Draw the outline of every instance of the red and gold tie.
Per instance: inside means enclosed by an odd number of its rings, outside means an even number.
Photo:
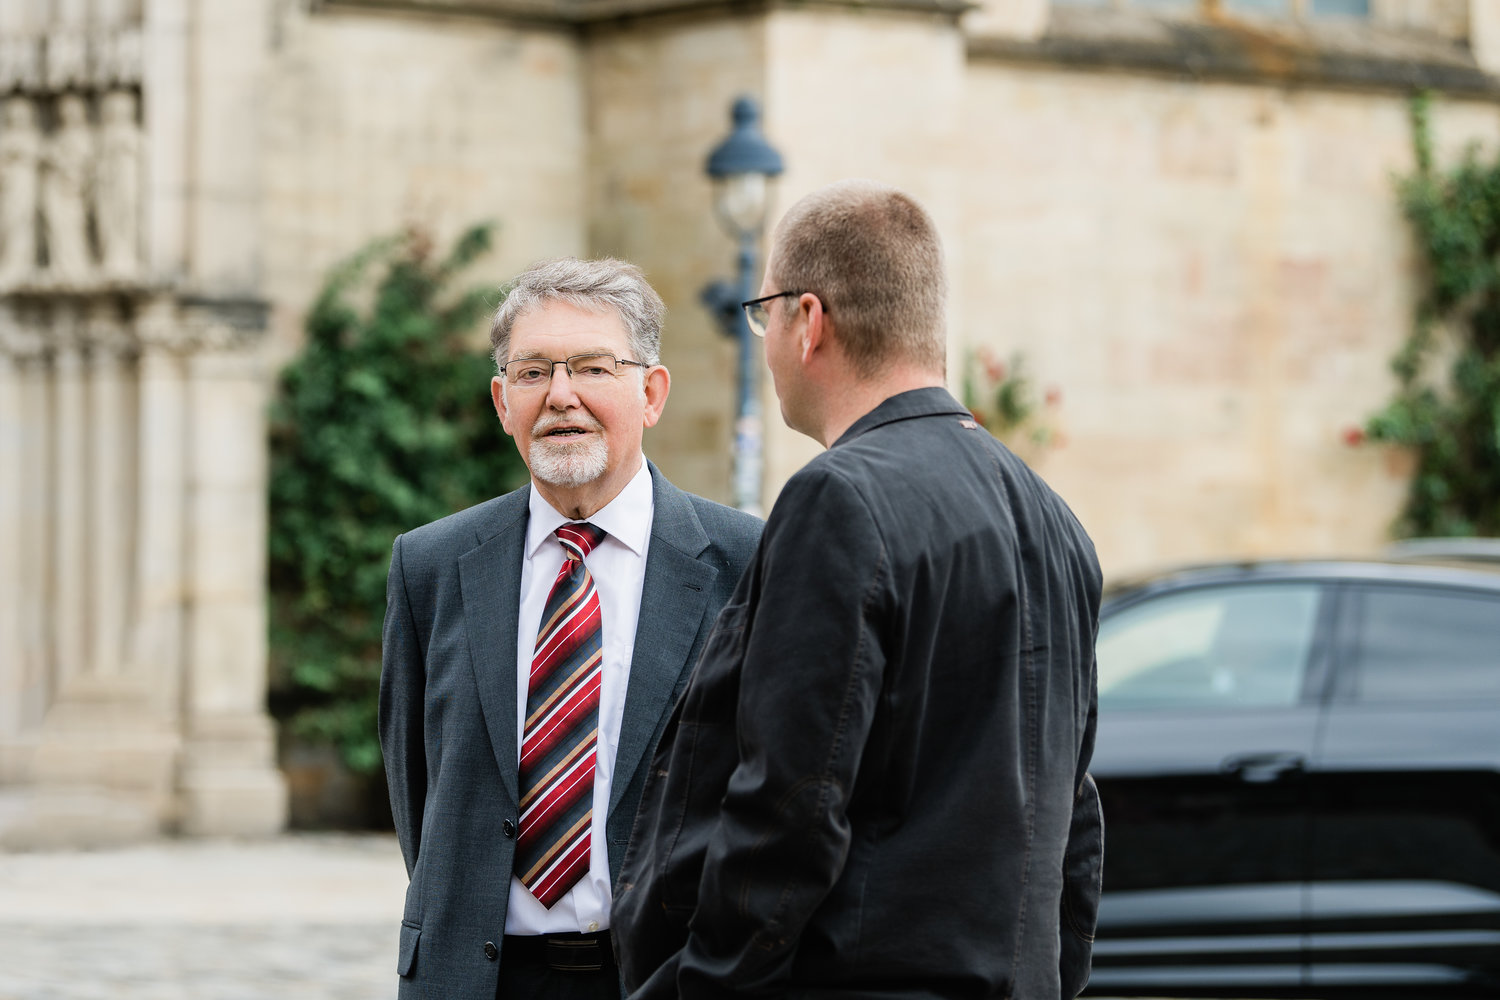
[[[592,576],[582,559],[604,538],[604,531],[588,523],[569,523],[555,532],[566,556],[548,598],[537,637],[529,683],[519,771],[520,819],[515,870],[522,882],[544,906],[551,908],[589,869],[602,653],[601,609]]]

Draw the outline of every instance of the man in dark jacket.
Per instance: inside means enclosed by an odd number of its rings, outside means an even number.
[[[816,192],[795,205],[777,228],[760,300],[745,304],[752,326],[761,333],[786,422],[829,448],[790,479],[777,500],[754,558],[712,632],[652,768],[615,899],[612,920],[624,981],[637,998],[747,995],[1058,998],[1075,996],[1086,981],[1103,854],[1098,797],[1088,776],[1096,709],[1094,647],[1101,578],[1091,542],[1064,502],[944,390],[944,272],[936,230],[925,210],[899,191],[865,182],[844,182]]]

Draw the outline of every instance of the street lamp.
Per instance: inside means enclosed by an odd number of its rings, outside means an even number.
[[[769,180],[783,172],[782,156],[766,142],[758,127],[759,108],[753,99],[741,95],[732,105],[733,132],[710,153],[705,168],[714,185],[714,211],[720,225],[738,245],[738,271],[735,283],[717,279],[702,289],[701,300],[717,319],[724,334],[738,342],[737,414],[735,423],[733,489],[735,506],[752,513],[760,514],[762,425],[757,385],[758,362],[753,346],[754,338],[739,303],[755,297],[754,285],[757,245],[764,231]]]

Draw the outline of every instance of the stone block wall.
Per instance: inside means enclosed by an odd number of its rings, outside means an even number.
[[[734,276],[735,246],[715,225],[704,159],[728,133],[730,102],[743,93],[761,100],[764,132],[788,164],[773,192],[770,221],[806,191],[845,176],[870,176],[909,189],[934,212],[950,259],[950,379],[957,389],[968,350],[1021,351],[1040,390],[1057,443],[1032,457],[1090,528],[1109,576],[1183,560],[1373,551],[1406,490],[1405,457],[1343,440],[1392,390],[1387,361],[1410,327],[1418,277],[1392,178],[1412,168],[1407,93],[1424,85],[1450,92],[1433,114],[1440,158],[1500,137],[1500,16],[1493,0],[1376,0],[1372,25],[1242,24],[1205,12],[1189,23],[1125,3],[1092,7],[998,0],[967,15],[944,0],[728,8],[663,0],[0,0],[0,844],[113,840],[162,830],[253,834],[279,828],[286,806],[265,707],[264,403],[274,372],[301,345],[303,315],[330,267],[375,237],[420,224],[442,245],[471,222],[495,220],[498,245],[470,276],[496,288],[534,259],[561,254],[618,254],[642,265],[670,308],[662,353],[675,378],[664,421],[647,436],[646,451],[683,488],[729,499],[736,354],[698,300],[709,280]],[[819,447],[785,428],[763,364],[764,503]]]
[[[772,220],[804,194],[844,177],[866,177],[904,188],[920,200],[932,214],[942,234],[949,268],[949,330],[962,330],[967,307],[963,291],[964,219],[968,212],[963,189],[969,139],[964,130],[968,74],[962,34],[952,16],[888,11],[845,14],[842,10],[779,11],[770,18],[768,50],[777,56],[767,64],[766,132],[787,159],[787,173],[779,185]],[[787,478],[821,450],[821,445],[785,427],[779,417],[779,407],[767,375],[763,382],[767,430],[766,507]]]
[[[258,131],[254,118],[269,10],[263,0],[60,3],[8,0],[0,17],[0,94],[6,95],[0,146],[0,520],[0,847],[105,843],[172,830],[227,834],[269,833],[282,825],[286,801],[265,712],[263,303],[258,300]]]
[[[621,256],[640,265],[667,305],[661,357],[673,376],[669,400],[661,422],[646,434],[645,451],[679,487],[726,503],[730,497],[730,446],[735,410],[736,347],[719,330],[698,299],[709,280],[733,278],[735,245],[716,225],[712,213],[712,187],[703,169],[709,151],[730,132],[729,105],[739,93],[758,93],[762,84],[766,42],[763,17],[748,15],[723,18],[688,17],[644,24],[608,24],[590,28],[586,40],[589,254]]]
[[[279,366],[301,345],[304,315],[330,267],[372,240],[414,224],[429,229],[441,248],[473,222],[495,222],[495,249],[471,270],[474,284],[498,286],[537,258],[585,252],[587,242],[583,62],[577,41],[565,27],[514,26],[489,19],[438,14],[418,17],[382,10],[334,9],[312,14],[298,6],[283,10],[277,24],[260,119],[264,134],[261,262],[266,296],[272,302],[271,362]]]
[[[1249,556],[1369,553],[1380,547],[1404,495],[1408,468],[1402,455],[1372,447],[1352,449],[1342,437],[1387,400],[1395,384],[1387,362],[1411,329],[1416,281],[1409,238],[1396,201],[1394,177],[1412,168],[1411,135],[1405,96],[1259,87],[976,64],[969,78],[965,233],[966,345],[1022,351],[1038,384],[1057,388],[1063,401],[1049,415],[1065,442],[1040,456],[1040,469],[1072,503],[1096,539],[1107,572],[1125,572],[1178,561]],[[1442,103],[1434,120],[1442,156],[1500,133],[1500,110],[1490,103]]]

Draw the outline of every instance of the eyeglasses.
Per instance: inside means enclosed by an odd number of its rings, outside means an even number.
[[[513,360],[499,367],[500,372],[510,386],[520,389],[540,388],[549,385],[556,366],[564,364],[572,381],[586,385],[606,385],[619,377],[618,366],[625,365],[644,368],[650,366],[640,362],[617,358],[607,353],[592,353],[572,356],[560,361],[536,357]]]
[[[765,303],[780,298],[806,294],[806,290],[786,290],[741,303],[751,330],[757,337],[764,337],[769,323],[769,313]],[[829,312],[827,304],[823,302],[823,312]]]

